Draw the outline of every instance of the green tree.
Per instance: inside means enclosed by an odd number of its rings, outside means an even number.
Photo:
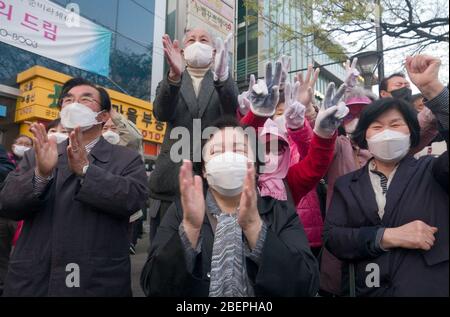
[[[449,18],[448,1],[444,0],[382,0],[378,1],[368,0],[308,0],[260,1],[244,0],[245,6],[252,12],[258,12],[253,16],[247,16],[247,22],[259,18],[264,24],[269,29],[275,28],[286,42],[300,39],[304,41],[313,41],[315,45],[334,59],[341,60],[347,55],[352,55],[366,50],[377,42],[376,26],[380,26],[384,39],[395,39],[395,44],[385,50],[393,50],[409,46],[418,52],[431,45],[449,43]],[[302,11],[302,16],[297,25],[283,21],[281,7]],[[347,48],[345,51],[340,44]],[[380,7],[375,3],[380,2]],[[271,6],[268,10],[267,3]],[[335,40],[339,38],[339,44]],[[380,23],[380,14],[382,18]]]

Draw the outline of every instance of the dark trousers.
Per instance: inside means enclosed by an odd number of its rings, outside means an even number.
[[[12,243],[17,226],[17,222],[3,218],[0,218],[0,295],[3,293],[4,283],[8,269],[9,260],[12,248]]]

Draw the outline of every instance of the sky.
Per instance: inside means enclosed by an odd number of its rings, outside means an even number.
[[[430,0],[426,1],[412,0],[417,15],[416,19],[424,21],[437,16],[442,17],[442,12],[446,12],[448,17],[449,0]],[[384,53],[385,71],[386,76],[398,72],[402,72],[406,73],[404,66],[405,57],[416,53],[417,46],[410,47],[388,51]],[[435,56],[440,58],[442,62],[440,78],[443,83],[448,84],[449,80],[449,43],[437,43],[428,46],[419,53]],[[406,43],[411,43],[411,41],[384,36],[383,41],[385,50],[393,47],[400,46]],[[352,51],[352,47],[348,44],[360,38],[362,35],[343,35],[337,39],[347,50]],[[374,44],[366,49],[367,51],[376,50],[376,45]],[[413,85],[413,93],[419,93],[418,89]],[[389,22],[394,23],[399,22],[392,18]],[[390,18],[384,14],[382,18],[386,20]],[[367,36],[361,42],[371,40]],[[397,0],[401,5],[405,0]],[[390,4],[395,2],[390,0]],[[449,30],[447,25],[446,30]]]

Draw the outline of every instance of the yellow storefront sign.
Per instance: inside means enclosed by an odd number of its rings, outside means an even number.
[[[18,74],[17,81],[19,84],[21,95],[17,102],[15,117],[15,122],[21,123],[20,131],[25,134],[29,134],[26,122],[51,121],[59,117],[59,111],[57,107],[57,101],[61,92],[62,85],[72,77],[40,66],[36,66]],[[134,123],[141,130],[144,140],[156,143],[162,143],[166,129],[166,125],[156,120],[153,114],[153,107],[151,103],[110,89],[106,89],[112,101],[113,108]]]

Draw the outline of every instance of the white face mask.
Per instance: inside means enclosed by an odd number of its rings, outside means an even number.
[[[120,141],[120,135],[117,133],[110,130],[107,131],[103,133],[103,137],[110,143],[114,145],[117,145]]]
[[[214,157],[205,165],[206,177],[209,185],[220,194],[227,197],[233,197],[238,195],[242,192],[244,181],[247,171],[248,158],[246,156],[232,152],[225,152]]]
[[[50,137],[54,137],[56,140],[57,144],[60,144],[64,142],[68,139],[68,135],[63,133],[57,132],[53,133],[49,133],[48,135],[49,139]]]
[[[367,140],[369,150],[373,155],[377,159],[384,162],[388,163],[397,162],[401,161],[408,153],[410,149],[410,134],[406,134],[399,132],[387,129],[382,132],[377,134],[371,138]]]
[[[101,111],[97,113],[93,111],[88,107],[82,104],[78,103],[72,103],[64,107],[60,113],[61,121],[62,126],[66,129],[72,130],[76,128],[76,127],[80,127],[82,131],[86,131],[94,126],[103,123],[97,121],[97,116],[104,111]]]
[[[358,124],[359,120],[360,119],[356,119],[358,118],[354,119],[344,126],[345,130],[347,134],[352,134],[355,130]]]
[[[22,158],[29,149],[30,151],[30,148],[26,146],[18,145],[14,145],[13,148],[13,152],[17,157]]]
[[[209,45],[198,42],[194,42],[196,43],[190,45],[184,49],[184,57],[188,65],[194,68],[204,68],[210,65],[212,61],[213,57],[213,48]]]

